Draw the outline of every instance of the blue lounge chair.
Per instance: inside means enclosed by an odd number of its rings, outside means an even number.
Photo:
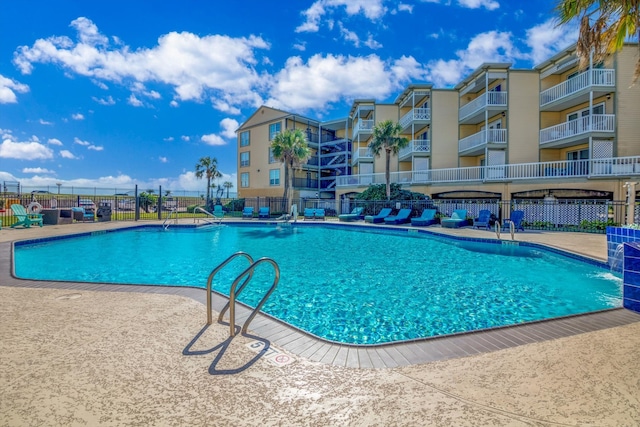
[[[315,209],[314,215],[314,219],[325,220],[325,209]]]
[[[269,219],[270,217],[270,208],[268,207],[261,207],[259,208],[258,217],[260,219]]]
[[[394,216],[388,216],[384,218],[385,224],[396,225],[410,222],[410,216],[413,209],[402,209]]]
[[[18,221],[10,226],[13,228],[20,225],[26,228],[30,228],[31,224],[38,224],[41,228],[43,225],[43,215],[38,213],[28,213],[22,205],[18,204],[12,204],[11,207],[13,214],[17,217]]]
[[[463,209],[458,209],[453,212],[450,218],[441,219],[441,226],[447,228],[455,228],[462,227],[467,225],[466,214],[467,216],[467,210]]]
[[[513,222],[514,226],[514,231],[520,230],[524,232],[524,228],[522,224],[524,217],[524,211],[518,210],[512,212],[510,218],[505,219],[502,226],[503,230],[510,231],[510,222]]]
[[[245,219],[251,219],[253,218],[254,208],[252,207],[244,207],[243,211],[242,212],[242,218]]]
[[[224,211],[222,205],[215,205],[214,207],[213,216],[217,219],[222,219],[224,216]]]
[[[436,209],[424,209],[420,217],[411,218],[411,226],[427,226],[432,225],[437,223],[437,220],[435,219]]]
[[[79,221],[86,222],[84,221],[89,221],[93,222],[95,218],[94,219],[94,215],[92,212],[86,211],[84,207],[73,207],[71,208],[72,212],[72,215],[74,220]]]
[[[311,208],[305,208],[304,211],[304,219],[307,220],[311,220],[315,219],[315,209]]]
[[[486,229],[490,229],[489,223],[490,217],[491,219],[491,214],[490,210],[480,210],[479,215],[474,221],[473,227],[478,229],[482,227]]]
[[[343,221],[347,222],[351,221],[355,221],[359,220],[364,219],[364,215],[362,215],[364,208],[360,207],[356,207],[348,214],[343,214],[339,215],[339,221]]]
[[[393,209],[389,208],[384,208],[380,210],[380,212],[376,215],[368,215],[364,217],[365,222],[372,223],[382,223],[387,216],[389,216]]]

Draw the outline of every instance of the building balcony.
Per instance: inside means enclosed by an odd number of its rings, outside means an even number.
[[[615,132],[615,115],[601,115],[596,114],[588,116],[582,117],[575,120],[568,121],[548,128],[542,129],[539,136],[540,148],[561,148],[586,143],[590,137],[605,138],[611,138]]]
[[[402,131],[404,131],[411,127],[412,124],[417,124],[423,126],[429,124],[431,121],[431,108],[414,108],[403,116],[401,118],[399,122],[400,126],[402,127]]]
[[[351,164],[354,165],[358,163],[359,162],[373,162],[374,160],[374,156],[370,149],[368,148],[359,148],[354,151]]]
[[[615,89],[615,70],[611,69],[592,69],[581,73],[570,79],[543,91],[540,95],[540,107],[541,111],[560,111],[587,102],[592,91],[594,98],[605,95]]]
[[[495,92],[492,91],[484,93],[468,103],[460,107],[459,112],[459,124],[476,124],[485,120],[485,110],[493,111],[497,112],[506,109],[508,97],[506,92]]]
[[[368,135],[372,133],[374,125],[374,120],[358,120],[354,125],[352,136],[353,140],[357,138],[359,134],[366,134]]]
[[[430,140],[411,140],[407,147],[402,148],[399,152],[399,161],[411,160],[415,156],[429,156],[431,147]]]
[[[478,182],[499,182],[523,180],[589,178],[612,178],[640,176],[640,156],[568,161],[559,161],[501,165],[493,165],[473,167],[394,172],[390,174],[391,183],[406,184],[426,184]],[[384,173],[349,175],[336,177],[336,187],[360,187],[375,184],[382,184],[386,182]]]
[[[459,149],[458,151],[460,155],[469,156],[479,155],[483,154],[487,145],[493,146],[494,148],[498,147],[502,148],[506,147],[507,131],[506,129],[487,129],[459,140]]]

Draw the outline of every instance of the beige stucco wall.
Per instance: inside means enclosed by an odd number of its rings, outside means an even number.
[[[432,90],[432,99],[431,144],[431,169],[438,169],[458,167],[458,102],[459,96],[457,91],[442,89],[440,90]]]
[[[539,139],[538,135],[539,125],[539,96],[538,89],[539,75],[537,71],[511,70],[509,74],[508,83],[508,110],[502,126],[506,126],[508,137],[507,160],[508,164],[538,162],[539,156]]]
[[[614,155],[619,157],[640,155],[640,81],[633,84],[633,73],[638,56],[638,48],[637,44],[626,44],[622,51],[617,54],[615,59],[616,65],[616,88],[615,99],[617,100],[615,113],[617,116],[617,149]]]

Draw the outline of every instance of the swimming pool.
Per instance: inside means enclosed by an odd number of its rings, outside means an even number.
[[[263,307],[263,311],[311,334],[333,341],[357,344],[376,344],[450,334],[589,312],[621,306],[621,281],[601,266],[530,245],[499,244],[447,238],[411,230],[332,226],[326,225],[302,226],[280,229],[272,225],[205,228],[173,228],[162,232],[156,227],[139,227],[123,231],[95,233],[87,236],[16,244],[14,253],[15,273],[20,278],[31,279],[205,287],[208,273],[232,253],[245,250],[255,258],[270,256],[281,266],[281,280],[276,291]],[[249,305],[255,305],[273,281],[272,271],[264,266],[239,299]],[[236,275],[247,267],[246,261],[240,259],[221,271],[214,281],[214,289],[226,294]]]

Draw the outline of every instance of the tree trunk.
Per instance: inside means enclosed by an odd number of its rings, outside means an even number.
[[[209,177],[207,177],[207,193],[206,202],[205,204],[208,209],[210,204],[211,198],[211,178]]]
[[[386,167],[385,174],[386,188],[386,192],[387,200],[390,200],[390,162],[391,150],[390,148],[386,148]]]
[[[290,184],[289,179],[290,172],[289,171],[289,164],[285,160],[284,165],[284,190],[283,197],[285,200],[285,204],[286,212],[289,212],[290,208],[289,202],[288,197],[289,199],[289,188]]]

